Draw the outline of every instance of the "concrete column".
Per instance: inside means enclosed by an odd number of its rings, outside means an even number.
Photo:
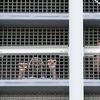
[[[69,84],[70,88],[69,86],[69,97],[70,99],[68,100],[84,100],[83,84],[83,0],[69,0],[69,71],[70,75]]]

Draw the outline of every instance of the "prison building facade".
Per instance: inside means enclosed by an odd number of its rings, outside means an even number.
[[[0,3],[0,100],[57,100],[69,100],[69,56],[68,52],[69,48],[69,9],[68,0],[1,0]],[[84,26],[83,39],[84,54],[83,59],[84,89],[84,100],[100,100],[100,67],[99,69],[100,63],[100,45],[99,47],[100,33],[100,5],[93,0],[83,0],[83,9],[84,15],[83,13]],[[48,65],[48,60],[51,58],[56,59],[56,79],[52,79],[52,74],[50,69]],[[23,78],[19,79],[19,63],[27,63],[28,65],[25,70],[25,74]],[[32,62],[29,66],[29,63],[32,58],[39,58],[43,60],[43,65],[40,65],[40,70],[37,70],[37,68]]]

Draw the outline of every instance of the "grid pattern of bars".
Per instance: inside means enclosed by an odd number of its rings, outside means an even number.
[[[56,70],[57,78],[60,79],[68,79],[69,72],[67,71],[69,71],[68,66],[68,58],[67,56],[51,55],[4,55],[3,58],[0,58],[0,79],[18,79],[19,72],[18,63],[20,62],[24,62],[28,63],[30,61],[32,57],[37,57],[42,59],[44,63],[43,67],[42,65],[42,70],[40,71],[38,71],[34,69],[34,65],[32,65],[27,69],[25,73],[25,77],[28,78],[32,77],[39,78],[43,77],[48,78],[52,78],[52,76],[50,72],[50,70],[47,64],[47,60],[51,58],[53,58],[57,60]]]
[[[0,5],[0,12],[27,12],[42,13],[64,13],[68,12],[68,0],[1,0]],[[93,0],[83,0],[83,6],[84,4],[83,9],[83,11],[86,12],[100,12],[100,5],[98,4]]]
[[[87,79],[100,79],[100,55],[93,55],[89,56],[90,55],[84,57],[84,78]]]
[[[0,12],[13,12],[11,13],[16,12],[25,12],[23,13],[27,12],[30,13],[28,12],[41,13],[64,13],[68,12],[68,0],[1,0],[0,3]],[[100,5],[98,4],[93,0],[83,0],[83,6],[84,4],[83,9],[83,11],[86,12],[93,12],[91,13],[96,12],[100,12]]]
[[[100,95],[96,95],[92,96],[93,95],[89,96],[87,96],[86,95],[85,100],[100,100]]]
[[[2,96],[1,95],[0,100],[69,100],[69,97],[67,96],[61,96],[59,95],[60,96],[53,95],[45,96],[41,95],[43,96],[24,96],[26,95],[22,96],[17,95],[19,96],[11,96],[5,95],[7,96]],[[94,95],[95,96],[90,95],[92,96],[87,96],[83,99],[86,100],[100,100],[100,96],[96,95],[98,96]]]
[[[93,0],[82,0],[85,1],[83,3],[84,7],[83,5],[83,11],[85,12],[89,12],[91,13],[96,12],[100,12],[100,5],[98,4]],[[98,1],[99,1],[100,0],[98,0]]]
[[[41,45],[68,45],[68,29],[64,28],[33,28],[27,27],[29,28],[25,28],[19,27],[21,28],[16,27],[18,28],[12,27],[1,27],[0,30],[0,46],[26,46]]]
[[[64,96],[36,96],[38,97],[34,96],[35,97],[28,96],[30,97],[26,96],[18,96],[20,97],[16,96],[18,97],[14,96],[9,97],[11,96],[9,96],[5,97],[7,96],[3,97],[0,97],[0,100],[69,100],[68,97]]]
[[[83,35],[84,39],[84,46],[97,46],[97,44],[98,46],[97,41],[100,40],[100,28],[85,28],[84,31],[84,37]]]
[[[68,0],[0,0],[0,12],[19,12],[23,13],[22,12],[26,13],[27,12],[42,13],[63,13],[68,12]]]

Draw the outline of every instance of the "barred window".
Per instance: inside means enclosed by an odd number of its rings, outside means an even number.
[[[100,12],[100,5],[98,4],[93,0],[83,0],[83,11],[86,12],[92,12],[90,13],[96,12]]]
[[[99,100],[100,99],[100,95],[92,94],[90,95],[85,97],[85,100]]]
[[[68,29],[64,28],[29,28],[31,27],[26,28],[10,27],[1,27],[0,30],[0,46],[31,46],[42,45],[40,46],[45,45],[68,45]]]
[[[68,94],[61,95],[55,94],[57,95],[49,95],[51,94],[47,95],[46,94],[44,95],[26,95],[26,94],[24,95],[20,95],[16,94],[18,95],[13,96],[15,95],[2,95],[0,96],[0,100],[69,100],[69,96],[65,96]],[[84,99],[85,100],[100,100],[100,95],[92,94],[88,96],[87,94]]]
[[[28,12],[32,13],[30,12],[39,13],[68,13],[68,8],[69,10],[68,4],[68,0],[1,0],[0,5],[0,12],[15,12],[15,13],[19,12],[24,13],[22,12],[26,13],[25,12],[27,13]],[[93,0],[83,0],[83,11],[86,12],[100,12],[100,5],[98,4]]]
[[[57,78],[58,79],[68,79],[68,70],[69,72],[68,65],[68,58],[67,56],[55,55],[5,55],[1,58],[0,59],[0,79],[18,79],[19,74],[19,70],[18,63],[20,62],[29,63],[29,61],[30,61],[32,57],[37,57],[42,59],[44,64],[42,67],[43,68],[39,71],[40,70],[35,70],[35,66],[31,65],[26,69],[25,73],[25,77],[28,78],[34,77],[35,78],[41,78],[43,76],[45,78],[52,78],[52,76],[49,68],[47,63],[48,59],[53,58],[57,60],[56,70]]]
[[[0,95],[0,100],[69,100],[68,97],[69,99],[68,95],[67,97],[64,95],[36,95],[38,96],[34,95],[16,95],[18,96],[11,95],[7,96],[9,95],[6,96],[2,95],[1,97]]]
[[[99,39],[100,41],[100,28],[85,28],[84,31],[84,46],[97,46],[98,44]]]
[[[64,13],[68,12],[68,0],[1,0],[0,3],[0,12],[17,12],[15,13],[19,12],[24,13],[22,12],[26,13],[24,12],[30,12],[39,13],[37,12],[44,13]]]
[[[100,79],[100,55],[91,55],[89,56],[90,55],[84,57],[84,78],[87,79]]]

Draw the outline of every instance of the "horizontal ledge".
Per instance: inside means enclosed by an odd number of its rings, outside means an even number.
[[[21,27],[25,26],[23,27],[30,27],[28,26],[33,27],[68,27],[68,21],[67,17],[68,19],[68,14],[51,13],[50,13],[0,13],[0,26],[10,26]],[[67,22],[66,20],[67,18]]]
[[[84,13],[84,18],[83,16],[84,20],[84,27],[100,27],[100,13]]]
[[[59,94],[66,94],[64,93],[68,94],[68,87],[66,87],[67,81],[63,80],[59,80],[47,79],[26,79],[26,80],[24,79],[22,80],[0,80],[0,94],[56,94],[54,93]]]
[[[16,86],[69,86],[69,80],[67,79],[56,79],[58,80],[54,79],[14,79],[12,80],[0,80],[0,87],[3,86],[13,86],[11,87]],[[85,79],[84,82],[84,86],[100,86],[100,80],[92,79]]]
[[[86,46],[85,48],[84,46],[84,51],[85,55],[98,54],[100,54],[100,46]]]
[[[20,47],[22,46],[10,47],[5,47],[7,46],[3,47],[0,47],[0,53],[1,55],[10,54],[62,54],[60,55],[67,54],[68,53],[68,49],[67,46],[28,46],[24,47],[26,46],[22,47],[24,46]]]
[[[84,20],[88,20],[92,19],[95,20],[93,19],[97,20],[100,20],[100,13],[85,13],[83,14]]]
[[[67,13],[0,13],[0,26],[13,26],[17,27],[15,26],[19,27],[23,26],[28,27],[30,26],[35,27],[68,27],[69,25],[69,14]],[[84,22],[84,26],[93,26],[91,27],[95,26],[93,27],[98,26],[100,26],[100,13],[84,13],[83,16]]]
[[[0,21],[1,19],[4,20],[15,20],[13,19],[18,20],[49,20],[47,19],[56,20],[60,20],[58,19],[66,20],[67,17],[68,19],[68,14],[64,13],[65,14],[60,13],[62,14],[56,13],[0,13]]]
[[[14,54],[56,54],[61,55],[65,56],[63,55],[68,55],[69,48],[66,44],[66,46],[4,46],[0,47],[0,53],[1,55]],[[87,46],[85,47],[84,48],[84,54],[87,55],[100,54],[100,47],[98,46]]]
[[[0,86],[68,86],[68,81],[64,80],[60,80],[48,79],[19,79],[15,80],[0,80]]]
[[[68,94],[69,92],[69,80],[62,80],[58,79],[60,80],[46,79],[25,79],[21,80],[0,80],[0,94],[12,94],[10,95],[15,94],[51,94],[49,93],[54,94]],[[85,94],[92,94],[90,93],[94,94],[92,93],[99,94],[100,92],[100,80],[84,80],[84,84],[85,86],[84,91],[85,89]]]
[[[0,13],[0,20],[49,20],[47,19],[52,20],[60,20],[58,19],[65,20],[69,20],[69,14],[67,13],[62,13],[64,14],[60,13]],[[91,19],[100,20],[100,13],[84,13],[83,16],[84,20]]]

